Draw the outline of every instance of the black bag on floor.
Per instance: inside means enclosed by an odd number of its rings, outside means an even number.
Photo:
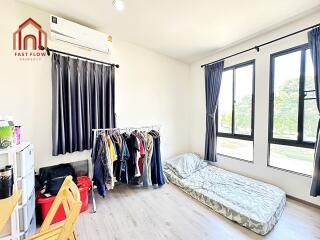
[[[77,183],[77,179],[74,168],[73,168],[71,164],[61,164],[53,166],[39,169],[40,181],[44,187],[45,185],[45,190],[44,194],[57,195],[60,189],[60,188],[64,181],[67,176],[71,175],[73,179],[74,182]]]

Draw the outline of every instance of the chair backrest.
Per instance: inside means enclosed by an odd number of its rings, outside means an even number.
[[[58,239],[63,240],[69,239],[72,234],[73,234],[74,228],[78,218],[82,204],[80,197],[79,189],[73,181],[71,176],[68,176],[64,181],[50,209],[40,229],[39,233],[45,232],[49,230],[52,221],[60,205],[62,204],[66,215],[66,219],[61,228]]]

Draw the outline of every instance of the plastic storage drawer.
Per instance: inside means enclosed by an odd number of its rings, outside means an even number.
[[[35,181],[34,173],[32,171],[32,174],[30,174],[22,178],[22,180],[18,181],[18,189],[24,189],[24,192],[23,190],[22,195],[20,203],[21,204],[23,205],[26,204],[32,193],[34,191]]]
[[[33,235],[36,233],[36,228],[37,230],[36,223],[36,215],[34,214],[31,220],[28,230],[24,232],[23,237],[24,239]]]
[[[21,206],[23,207],[19,209],[19,219],[20,231],[25,231],[28,229],[29,229],[32,218],[35,212],[35,193],[33,192],[32,194],[25,205]]]
[[[17,173],[18,177],[24,177],[31,172],[33,173],[34,169],[34,152],[33,145],[29,145],[23,150],[19,153],[17,155]]]

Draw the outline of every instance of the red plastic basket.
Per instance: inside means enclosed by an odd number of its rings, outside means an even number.
[[[88,208],[88,204],[89,200],[88,194],[91,187],[91,182],[89,178],[85,176],[82,176],[77,178],[78,186],[82,203],[81,212],[85,212]],[[41,208],[41,213],[43,221],[44,220],[48,213],[55,199],[55,196],[54,196],[47,198],[43,197],[39,194],[37,198],[37,203],[40,204]],[[58,209],[52,221],[52,224],[59,222],[65,219],[66,217],[62,204],[61,204]]]

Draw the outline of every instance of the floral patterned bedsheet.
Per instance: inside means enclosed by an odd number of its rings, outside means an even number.
[[[278,187],[227,171],[217,167],[210,165],[196,172],[184,179],[178,177],[165,165],[164,171],[169,181],[181,188],[185,192],[217,212],[223,215],[229,219],[261,235],[264,235],[271,231],[278,221],[284,209],[286,201],[286,197],[285,192]]]

